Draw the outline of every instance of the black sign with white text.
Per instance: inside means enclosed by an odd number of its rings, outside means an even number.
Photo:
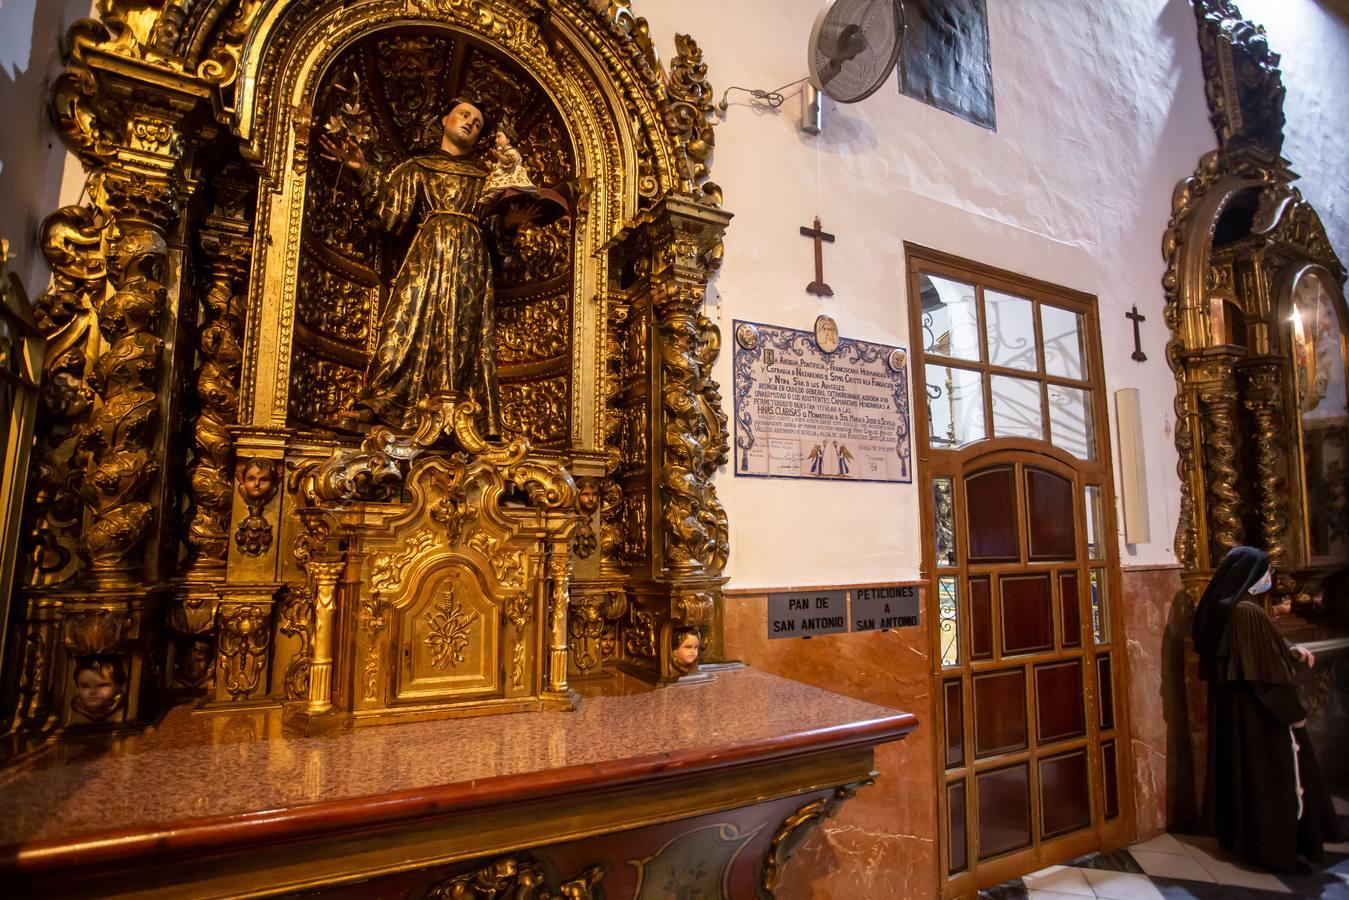
[[[848,630],[847,611],[847,590],[825,590],[787,593],[773,593],[768,595],[768,627],[767,636],[772,639],[843,633]]]
[[[856,632],[883,630],[919,625],[918,592],[914,585],[859,588],[852,590],[852,630]]]

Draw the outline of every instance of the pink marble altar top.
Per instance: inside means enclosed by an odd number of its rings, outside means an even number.
[[[393,820],[456,806],[486,805],[516,797],[568,793],[595,785],[638,781],[831,747],[862,746],[898,739],[914,727],[913,716],[747,668],[720,670],[712,681],[584,698],[576,712],[537,712],[364,727],[331,736],[299,737],[282,734],[279,710],[196,715],[186,706],[173,709],[155,729],[95,746],[50,752],[36,761],[0,770],[0,867],[38,868],[56,864],[78,845],[82,853],[124,855],[136,848],[208,842],[212,834],[245,840],[252,831],[274,831],[279,825],[312,831],[337,818],[347,825]]]

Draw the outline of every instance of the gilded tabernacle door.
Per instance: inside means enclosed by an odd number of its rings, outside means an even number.
[[[730,216],[709,176],[714,98],[698,44],[682,34],[666,67],[629,3],[580,0],[205,0],[132,13],[113,1],[72,31],[70,63],[52,104],[64,137],[89,170],[90,192],[43,224],[56,284],[38,302],[39,321],[57,348],[44,371],[49,401],[40,414],[15,620],[23,658],[6,677],[6,701],[17,730],[114,727],[147,721],[175,697],[194,696],[214,712],[280,703],[298,727],[572,705],[569,680],[610,677],[620,669],[657,684],[701,676],[690,648],[715,656],[728,527],[711,479],[728,451],[719,387],[710,375],[721,337],[701,307]],[[78,678],[106,683],[107,704],[76,704]]]

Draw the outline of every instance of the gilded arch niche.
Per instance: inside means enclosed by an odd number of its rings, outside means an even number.
[[[338,399],[295,388],[299,371],[319,358],[359,369],[360,326],[311,302],[320,294],[347,312],[376,305],[377,252],[364,269],[336,264],[309,209],[326,189],[312,142],[348,60],[379,68],[379,43],[409,35],[513,73],[533,94],[520,98],[533,164],[566,182],[573,200],[571,223],[525,250],[554,262],[546,277],[507,279],[505,298],[519,313],[505,328],[522,387],[565,375],[564,414],[543,424],[534,410],[519,415],[528,447],[484,445],[451,407],[435,413],[437,432],[499,475],[468,486],[438,475],[437,526],[447,541],[469,498],[511,497],[533,512],[528,523],[483,514],[498,530],[479,534],[472,558],[519,646],[542,659],[534,681],[558,695],[568,679],[621,667],[654,681],[674,680],[668,642],[677,629],[700,628],[713,652],[728,528],[710,478],[725,456],[724,416],[710,369],[720,346],[716,327],[700,312],[706,280],[719,263],[727,214],[709,175],[711,91],[697,43],[680,35],[672,65],[663,68],[629,0],[174,0],[153,4],[109,0],[72,30],[70,63],[53,91],[53,112],[67,142],[89,170],[89,201],[54,213],[44,226],[44,248],[57,277],[38,305],[54,346],[41,425],[37,483],[26,506],[28,568],[21,574],[20,663],[4,679],[17,727],[107,726],[142,720],[167,692],[202,692],[213,706],[311,700],[317,681],[355,685],[352,673],[370,662],[330,630],[347,617],[377,631],[386,611],[350,585],[361,503],[405,503],[408,493],[365,494],[369,485],[410,479],[407,435],[378,442],[378,463],[350,482],[317,465],[339,456],[345,466],[375,445],[325,429],[324,414]],[[68,710],[72,675],[90,660],[115,662],[128,701],[104,721],[77,721]],[[499,571],[514,548],[532,579],[526,616]],[[531,348],[525,321],[562,325]],[[414,121],[392,124],[410,146]],[[388,508],[367,521],[398,519]]]
[[[1274,596],[1300,598],[1315,591],[1323,576],[1349,562],[1349,554],[1319,551],[1308,524],[1318,486],[1308,463],[1302,420],[1306,391],[1301,384],[1293,293],[1300,273],[1315,270],[1337,310],[1342,310],[1346,274],[1315,211],[1291,185],[1297,177],[1282,156],[1284,92],[1276,54],[1270,51],[1263,29],[1245,20],[1231,2],[1194,0],[1211,118],[1220,147],[1203,156],[1194,175],[1178,184],[1163,249],[1166,260],[1166,320],[1171,332],[1167,356],[1177,380],[1176,443],[1183,499],[1174,544],[1188,591],[1195,600],[1211,572],[1232,545],[1247,544],[1267,549],[1277,572]],[[1334,440],[1343,443],[1346,430],[1341,420]]]

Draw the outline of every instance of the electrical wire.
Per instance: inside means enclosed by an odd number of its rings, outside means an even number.
[[[738,91],[748,93],[752,101],[759,101],[773,109],[779,108],[785,103],[786,97],[782,92],[789,88],[807,81],[809,76],[805,76],[772,90],[752,89],[739,86],[731,86],[726,89],[718,106],[719,111],[724,113],[728,107],[728,96],[731,91]]]

